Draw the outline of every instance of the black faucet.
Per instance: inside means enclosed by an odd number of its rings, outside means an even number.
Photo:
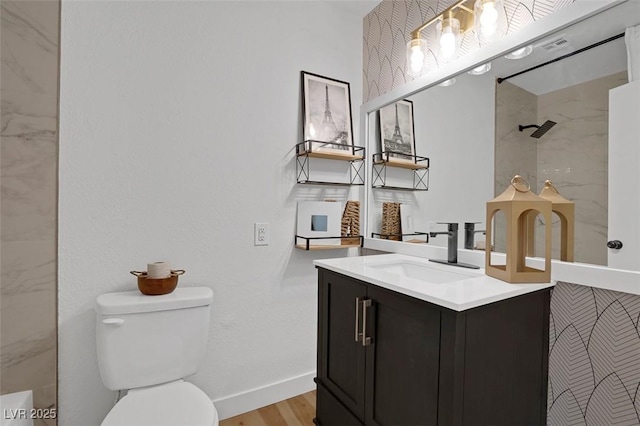
[[[448,265],[464,267],[474,269],[480,269],[477,266],[464,263],[459,263],[457,260],[458,232],[458,223],[443,223],[439,222],[437,223],[449,225],[447,231],[437,232],[430,232],[429,235],[431,238],[444,234],[448,235],[447,256],[447,260],[433,259],[429,259],[430,261],[438,263],[448,264]]]
[[[448,224],[448,230],[441,232],[430,232],[429,234],[431,238],[444,234],[448,235],[448,254],[447,263],[457,263],[457,254],[458,232],[458,223],[445,223],[437,222],[440,224]]]
[[[465,222],[465,244],[464,248],[466,249],[473,250],[475,241],[475,233],[479,233],[486,234],[486,230],[475,230],[475,224],[482,222]]]

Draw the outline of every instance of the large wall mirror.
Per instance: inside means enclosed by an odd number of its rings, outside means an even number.
[[[416,154],[430,158],[429,191],[408,191],[369,189],[367,200],[367,236],[380,232],[384,202],[396,202],[408,207],[411,230],[426,232],[446,230],[439,222],[456,222],[460,224],[459,247],[464,247],[463,222],[480,222],[477,229],[484,229],[486,202],[505,189],[515,174],[523,175],[537,194],[549,179],[564,197],[575,202],[575,262],[607,266],[609,209],[608,178],[608,114],[609,90],[627,83],[627,51],[623,36],[601,43],[640,23],[640,1],[628,1],[614,6],[582,21],[533,42],[531,54],[521,59],[508,59],[502,55],[491,62],[491,70],[483,74],[458,73],[453,85],[434,85],[402,99],[411,100],[413,107]],[[367,145],[369,153],[380,152],[380,128],[377,111],[368,114]],[[405,178],[410,186],[412,176],[403,170],[388,167],[387,178],[396,186]],[[559,236],[558,221],[554,221],[552,258],[559,259]],[[429,240],[429,245],[447,246],[447,238],[438,236]],[[519,126],[542,125],[547,121],[555,123],[544,127],[532,137],[536,127],[520,130]],[[493,242],[496,251],[504,250],[499,234]],[[476,234],[476,242],[485,240],[481,234]],[[543,67],[537,66],[567,56]],[[598,43],[597,47],[578,51]]]

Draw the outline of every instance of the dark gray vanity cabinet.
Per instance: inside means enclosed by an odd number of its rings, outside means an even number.
[[[316,424],[324,426],[368,425],[387,426],[424,425],[511,425],[546,424],[548,342],[550,288],[460,312],[452,310],[351,278],[319,267],[317,399]]]

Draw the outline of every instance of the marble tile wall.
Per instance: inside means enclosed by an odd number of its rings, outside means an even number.
[[[575,261],[585,263],[607,265],[608,193],[608,112],[609,90],[613,88],[627,83],[627,71],[611,75],[538,96],[537,121],[541,125],[546,119],[559,123],[537,141],[537,184],[540,189],[546,180],[550,180],[564,197],[575,202]],[[553,232],[556,237],[559,233],[559,219],[555,218]],[[537,238],[536,242],[542,242],[544,238]],[[558,249],[558,244],[554,244],[554,250]]]
[[[2,394],[31,389],[34,394],[34,407],[39,408],[56,408],[57,362],[56,266],[57,258],[57,210],[58,106],[60,1],[4,1],[0,3],[1,23],[1,77],[0,88],[2,120],[0,164],[1,168],[1,209],[0,352],[0,390]],[[36,419],[34,425],[55,424],[55,420]]]

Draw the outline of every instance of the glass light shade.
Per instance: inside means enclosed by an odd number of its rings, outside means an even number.
[[[436,29],[436,36],[439,40],[440,54],[445,60],[455,59],[458,54],[460,43],[460,21],[455,18],[446,18],[437,24]]]
[[[473,70],[468,71],[468,74],[475,75],[481,75],[491,70],[491,62],[488,62],[472,69]]]
[[[505,55],[505,58],[510,59],[520,59],[525,57],[529,55],[532,51],[533,47],[532,45],[527,45],[529,46],[526,46],[511,52],[509,54]]]
[[[456,83],[456,78],[450,78],[438,84],[438,86],[445,87],[451,86]]]
[[[505,33],[506,29],[506,15],[504,9],[503,0],[476,0],[474,7],[474,30],[480,42],[484,44],[495,40]]]
[[[427,43],[424,39],[420,38],[418,39],[414,39],[407,43],[406,55],[407,63],[406,68],[410,76],[419,76],[425,68],[425,61],[427,49]]]

